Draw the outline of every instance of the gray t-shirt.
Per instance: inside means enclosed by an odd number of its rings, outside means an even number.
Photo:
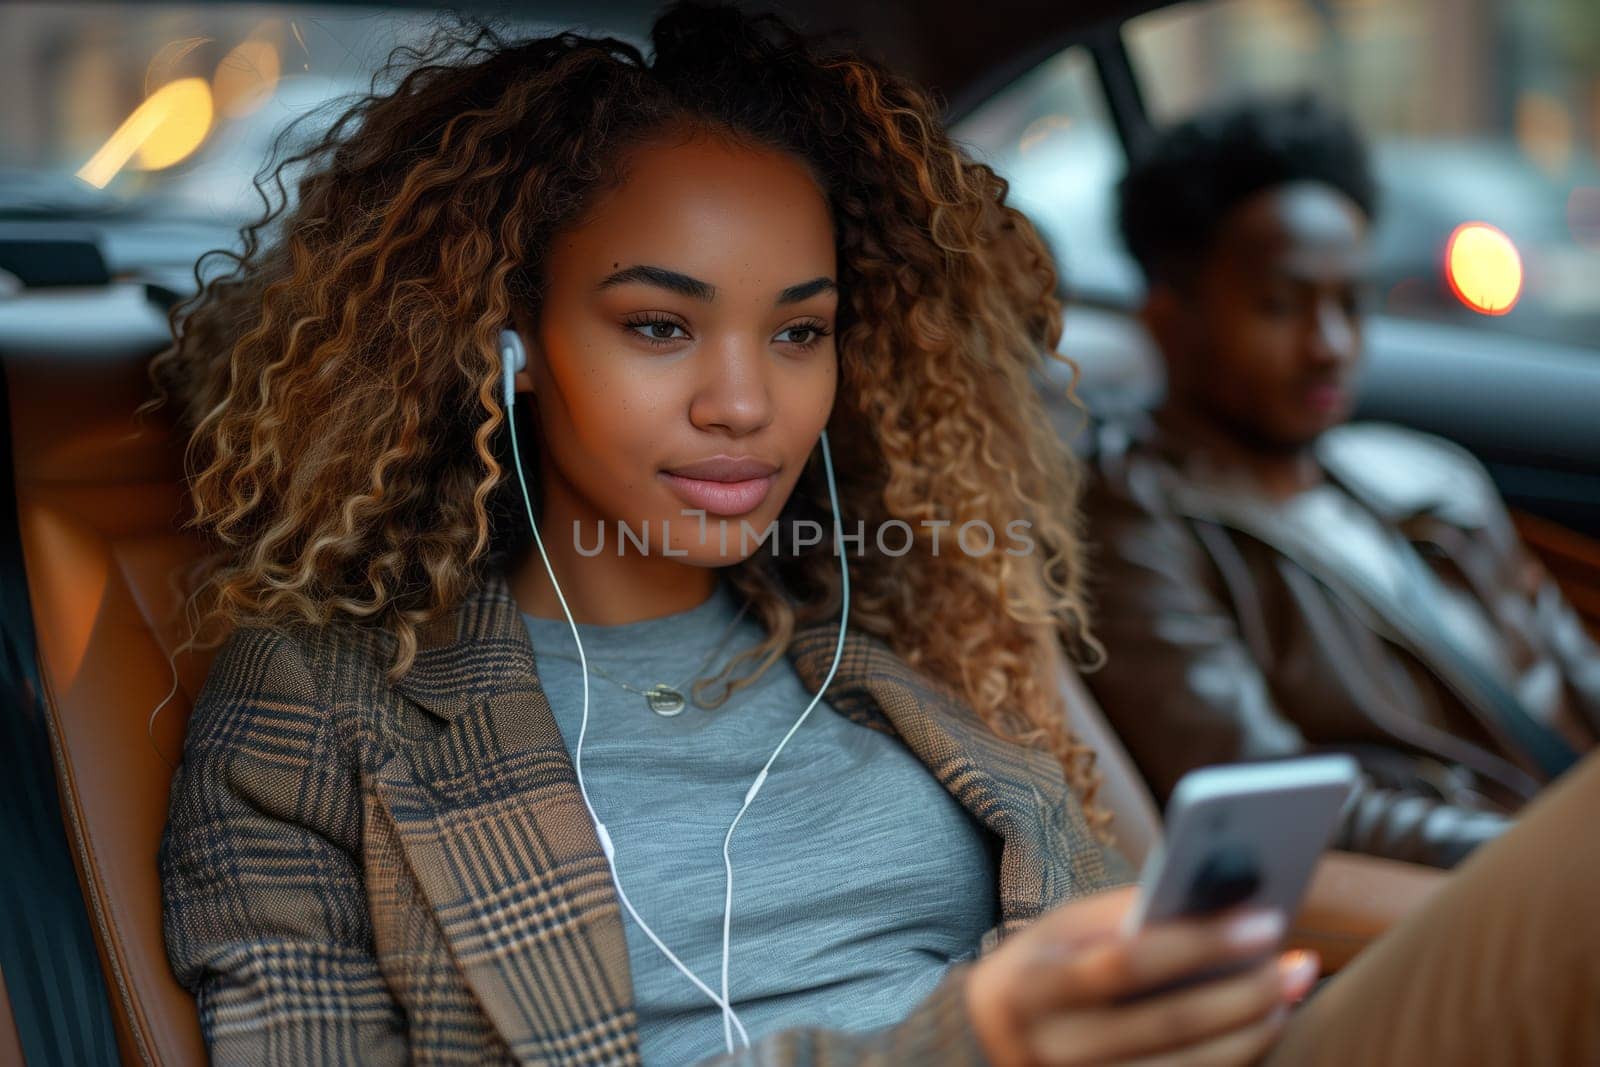
[[[823,702],[814,709],[780,755],[733,837],[734,897],[731,929],[730,996],[751,1039],[796,1025],[860,1031],[898,1022],[933,989],[953,961],[975,955],[981,935],[999,920],[990,836],[897,738],[850,722]],[[811,700],[786,657],[716,710],[689,705],[674,718],[653,713],[642,696],[594,673],[595,666],[641,691],[659,682],[677,686],[726,634],[726,644],[699,676],[711,677],[730,657],[762,640],[765,632],[749,612],[729,634],[740,604],[725,582],[707,602],[683,613],[619,626],[580,625],[590,667],[590,707],[582,765],[590,799],[613,839],[618,876],[632,904],[661,940],[711,989],[720,991],[725,835],[758,771]],[[722,1012],[659,951],[623,908],[644,1062],[650,1065],[692,1063],[724,1052]],[[575,749],[582,715],[581,676],[568,623],[525,614],[540,679],[569,752]]]

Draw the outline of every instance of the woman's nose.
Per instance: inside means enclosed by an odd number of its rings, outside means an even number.
[[[766,426],[772,420],[774,408],[769,378],[770,358],[763,346],[741,338],[736,338],[702,349],[703,359],[697,360],[697,372],[700,377],[689,411],[691,423],[704,430],[740,436],[754,432]]]

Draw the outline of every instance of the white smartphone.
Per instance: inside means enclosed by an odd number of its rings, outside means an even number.
[[[1315,867],[1359,778],[1359,764],[1348,755],[1330,754],[1255,763],[1216,765],[1189,772],[1176,785],[1165,811],[1163,841],[1150,851],[1141,873],[1139,899],[1126,918],[1125,932],[1131,936],[1148,924],[1174,918],[1202,916],[1237,906],[1278,909],[1288,921],[1293,918]]]

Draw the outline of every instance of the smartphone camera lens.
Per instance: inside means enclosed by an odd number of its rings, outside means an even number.
[[[1260,887],[1260,865],[1252,847],[1239,843],[1226,843],[1213,850],[1199,869],[1188,891],[1185,911],[1192,913],[1209,913],[1237,905],[1251,898]]]

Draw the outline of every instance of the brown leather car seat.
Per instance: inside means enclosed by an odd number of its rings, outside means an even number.
[[[181,446],[162,413],[137,428],[132,411],[147,395],[148,342],[125,350],[60,350],[41,343],[29,349],[8,348],[6,355],[20,526],[63,807],[109,988],[122,1058],[129,1063],[180,1065],[207,1062],[193,1001],[172,977],[165,952],[156,855],[166,816],[171,769],[179,757],[189,710],[210,665],[209,653],[186,653],[176,659],[177,687],[146,735],[149,715],[174,687],[167,656],[182,640],[181,598],[171,579],[200,549],[179,527],[189,508],[181,474]],[[1074,672],[1062,670],[1074,727],[1097,748],[1104,781],[1101,799],[1116,815],[1120,846],[1136,864],[1159,835],[1159,815],[1131,761]],[[1335,936],[1335,966],[1418,898],[1408,872],[1384,868],[1384,861],[1370,861],[1355,875],[1349,874],[1312,925]],[[1358,904],[1354,926],[1337,906],[1345,896]]]
[[[177,529],[185,509],[178,447],[155,419],[146,433],[134,434],[132,410],[148,395],[144,369],[151,350],[142,344],[137,351],[62,351],[54,347],[7,351],[18,517],[38,647],[39,669],[55,743],[59,792],[110,995],[121,1057],[128,1064],[205,1064],[194,1001],[170,973],[164,948],[156,854],[166,814],[171,767],[178,758],[191,701],[204,679],[210,657],[186,654],[177,658],[178,689],[154,722],[154,744],[146,733],[148,716],[173,687],[167,655],[182,639],[180,600],[167,577],[192,558],[197,546]]]

